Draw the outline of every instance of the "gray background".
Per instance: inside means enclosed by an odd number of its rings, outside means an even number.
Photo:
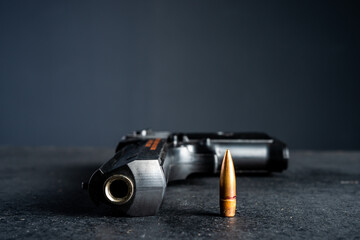
[[[359,97],[360,57],[360,16],[358,3],[346,1],[263,1],[140,1],[0,1],[0,145],[114,146],[122,135],[136,129],[148,127],[158,130],[185,131],[265,131],[287,142],[291,148],[316,149],[359,149],[360,120]]]

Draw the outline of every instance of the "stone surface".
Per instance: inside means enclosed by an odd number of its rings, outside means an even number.
[[[360,239],[360,152],[322,152],[292,151],[289,169],[282,173],[269,175],[249,174],[237,175],[237,212],[235,218],[223,218],[219,216],[218,195],[218,176],[195,175],[186,180],[169,184],[161,209],[157,216],[133,218],[115,216],[102,207],[98,208],[93,205],[86,192],[81,189],[80,183],[87,180],[93,171],[112,156],[113,150],[109,149],[75,148],[28,148],[0,147],[0,167],[0,239],[17,239],[22,238],[45,239],[55,239],[72,238],[77,239],[104,238],[108,239],[141,238],[196,238],[200,239],[219,238],[256,239],[271,238],[275,239],[306,238],[332,239],[336,238],[353,239]]]

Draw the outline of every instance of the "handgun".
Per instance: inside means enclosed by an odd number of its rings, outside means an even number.
[[[93,173],[89,181],[82,187],[88,190],[90,197],[95,204],[107,204],[120,214],[130,216],[146,216],[155,215],[158,211],[162,202],[168,181],[183,180],[193,173],[219,173],[223,156],[228,148],[231,151],[236,172],[281,172],[288,168],[289,150],[284,143],[263,133],[245,133],[225,132],[203,133],[176,133],[147,130],[134,131],[134,133],[125,136],[118,144],[114,156]]]

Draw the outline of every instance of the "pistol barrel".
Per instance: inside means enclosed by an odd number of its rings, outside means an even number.
[[[114,175],[110,177],[105,181],[104,185],[104,189],[105,195],[108,201],[115,204],[120,205],[124,204],[129,201],[132,197],[134,193],[134,185],[131,179],[124,175],[118,174],[119,175]]]

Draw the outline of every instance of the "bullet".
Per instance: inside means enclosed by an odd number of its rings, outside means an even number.
[[[220,177],[220,212],[221,216],[227,217],[231,217],[235,216],[236,202],[236,181],[235,170],[231,154],[229,150],[227,150],[224,156],[223,161],[221,166]]]

